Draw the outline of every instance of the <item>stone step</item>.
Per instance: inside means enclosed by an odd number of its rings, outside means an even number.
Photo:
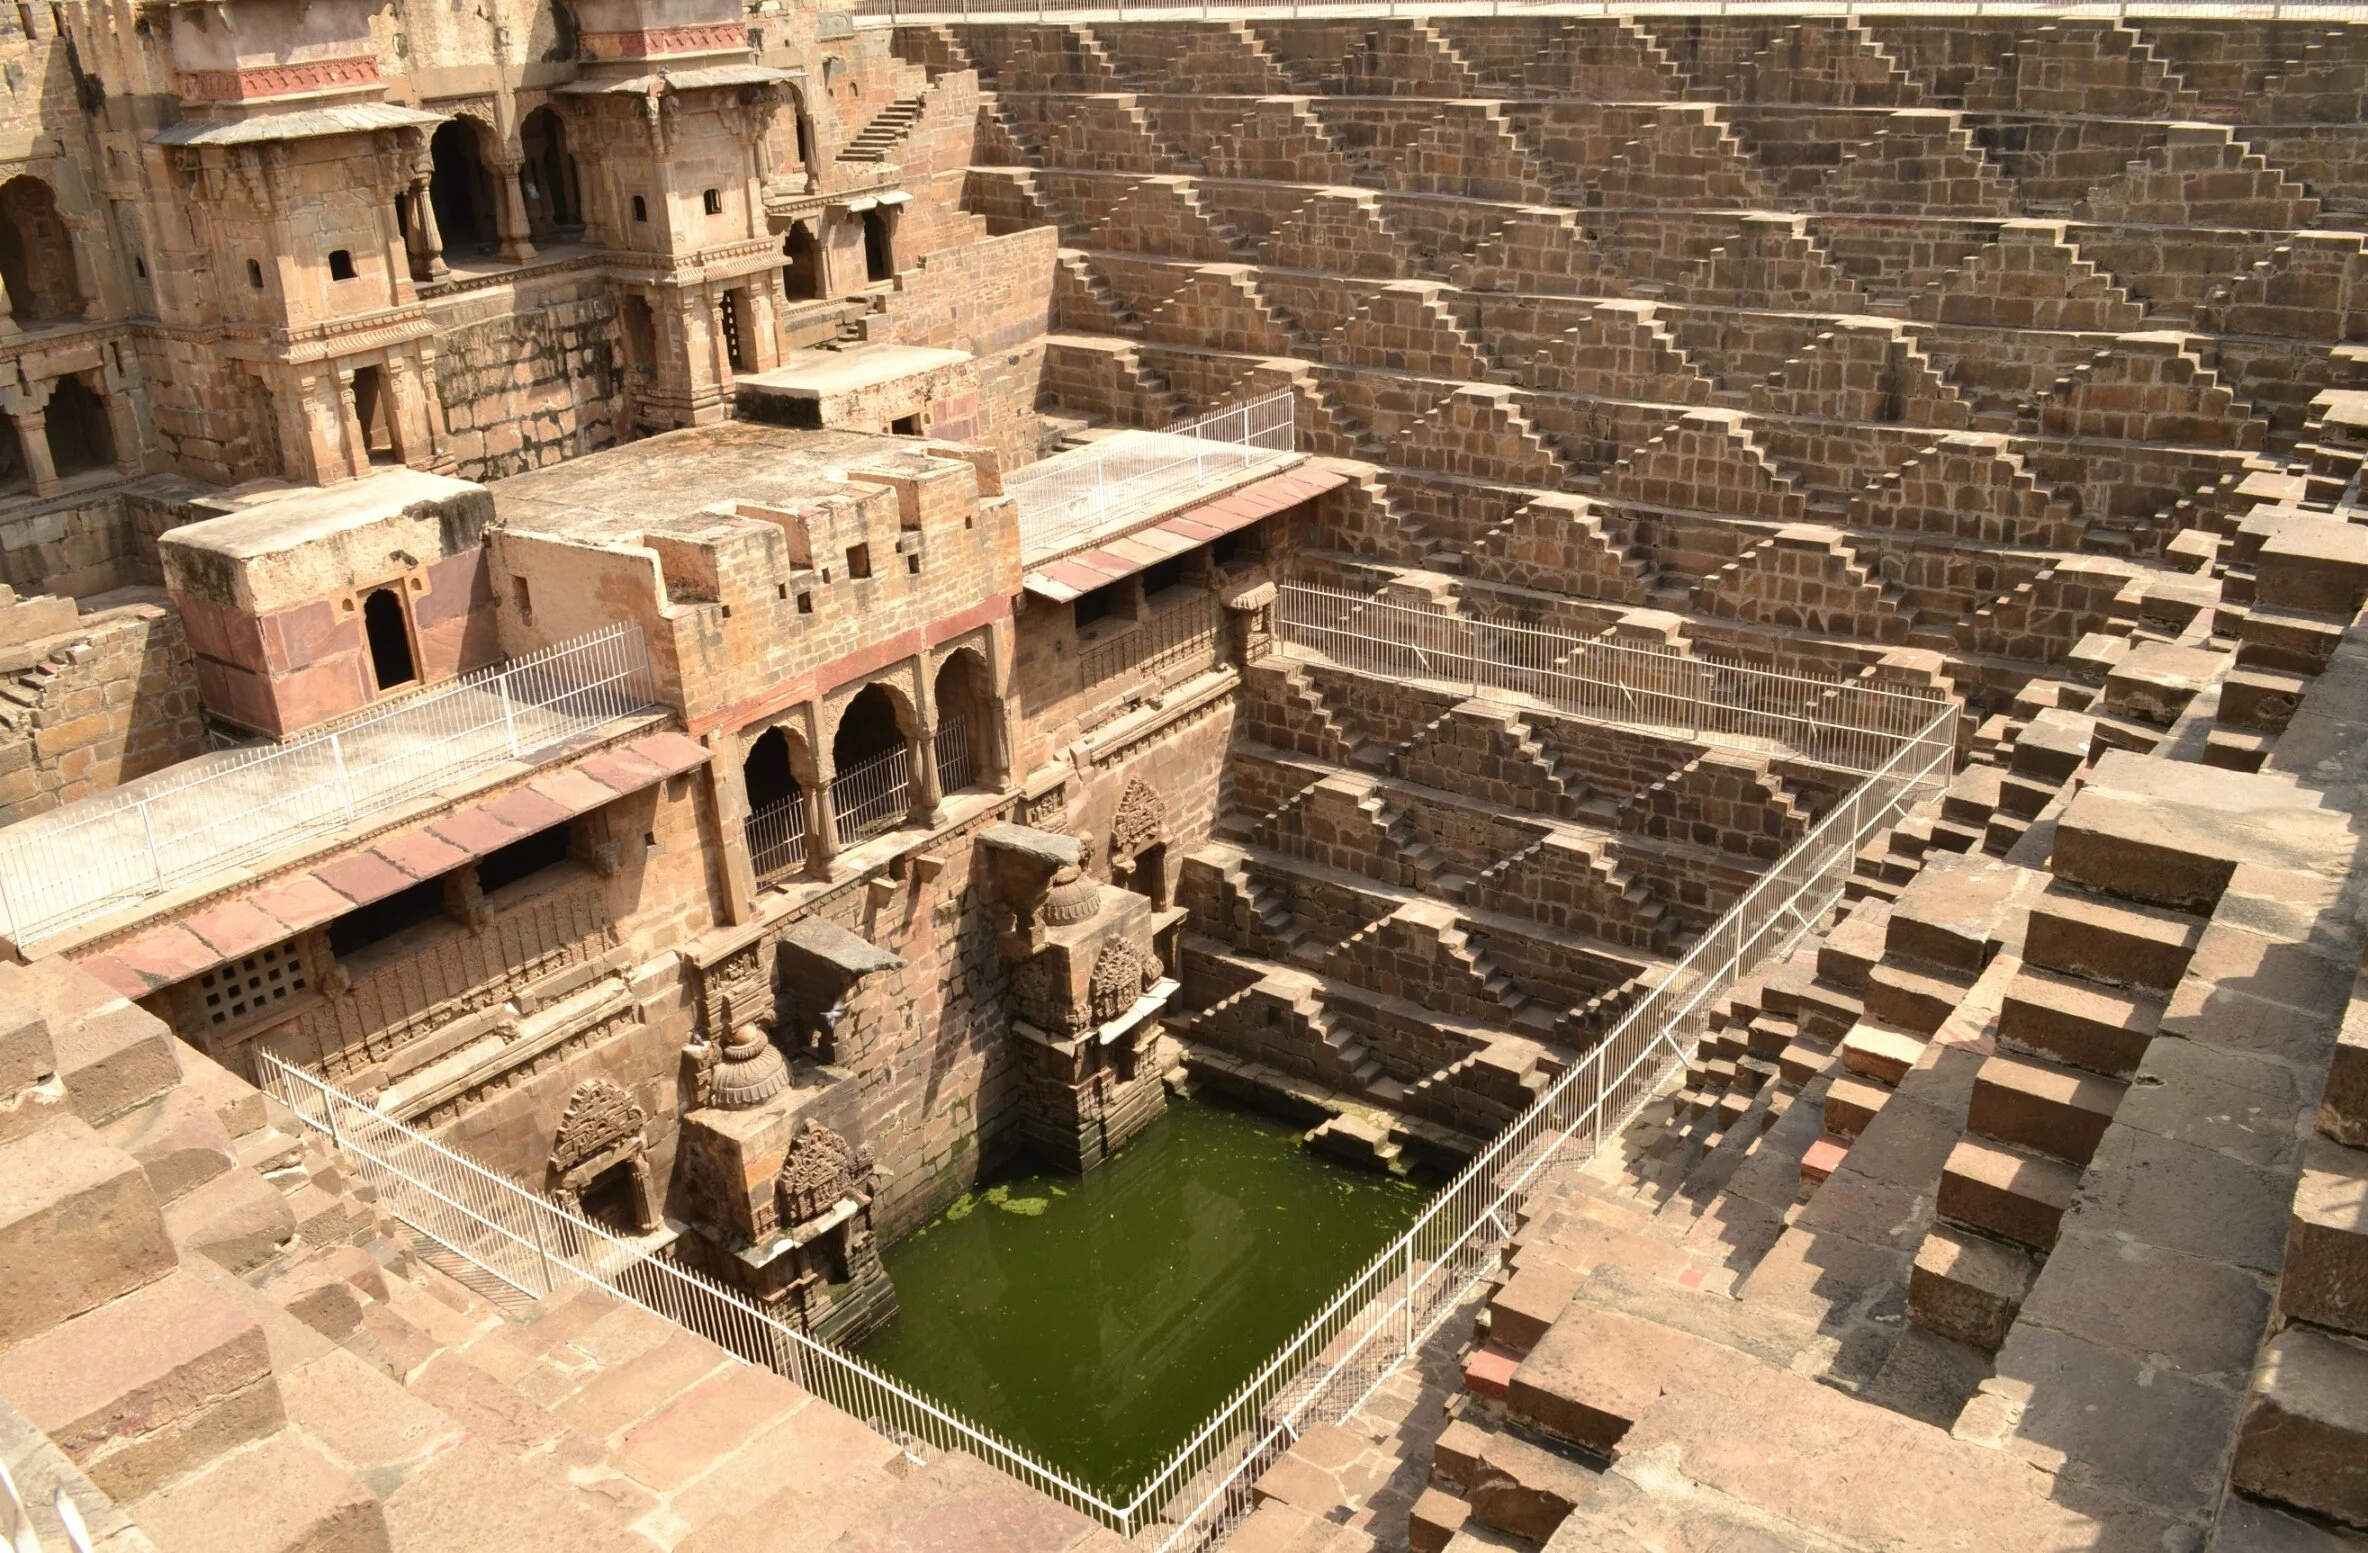
[[[1895,1087],[1924,1054],[1926,1041],[1913,1034],[1868,1021],[1854,1027],[1839,1048],[1841,1065],[1846,1071],[1875,1081],[1887,1087]]]
[[[2164,1004],[2159,998],[2025,964],[2004,991],[1996,1033],[2000,1046],[2123,1079],[2134,1073],[2158,1027]]]
[[[1886,1087],[1853,1077],[1835,1078],[1823,1102],[1823,1131],[1842,1137],[1855,1139],[1889,1100],[1892,1092]]]
[[[1665,1378],[1687,1359],[1712,1347],[1695,1337],[1646,1321],[1595,1308],[1578,1300],[1561,1316],[1515,1370],[1507,1389],[1506,1410],[1513,1419],[1553,1438],[1605,1457],[1611,1457],[1629,1428],[1659,1394]]]
[[[2336,1037],[2332,1060],[2317,1111],[2316,1128],[2323,1135],[2354,1147],[2368,1147],[2368,975],[2355,980],[2352,1000]]]
[[[1966,833],[1977,834],[1997,806],[2003,769],[1995,765],[1972,764],[1953,777],[1942,802],[1939,822],[1962,828]],[[1941,832],[1936,825],[1935,840],[1940,840]]]
[[[1868,971],[1883,957],[1891,908],[1888,903],[1868,902],[1857,907],[1832,930],[1818,946],[1815,966],[1819,977],[1839,987],[1864,993]]]
[[[1987,820],[1976,826],[1944,818],[1933,822],[1930,849],[1958,854],[1970,854],[1980,851],[1986,834]]]
[[[1996,1238],[2045,1252],[2054,1245],[2063,1214],[2068,1210],[2080,1177],[2080,1169],[2062,1160],[2035,1154],[1982,1138],[1966,1137],[1956,1144],[1945,1163],[1934,1206],[1937,1216]]]
[[[1489,1341],[1523,1356],[1536,1346],[1570,1302],[1584,1276],[1582,1271],[1541,1257],[1531,1257],[1488,1299]]]
[[[1471,1516],[1471,1506],[1468,1500],[1434,1483],[1425,1487],[1410,1510],[1406,1538],[1410,1553],[1441,1553],[1465,1526]]]
[[[1986,858],[1953,856],[1936,859],[1892,907],[1886,935],[1886,961],[1913,960],[1969,981],[1987,965],[2000,944],[2001,919],[2010,902],[2026,887],[2027,872]]]
[[[2004,858],[2029,833],[2030,822],[2002,811],[1992,816],[1985,830],[1982,843],[1982,851],[1991,857]]]
[[[1745,1046],[1749,1055],[1765,1060],[1778,1060],[1798,1036],[1799,1029],[1797,1020],[1763,1014],[1748,1024]]]
[[[2303,1326],[2289,1326],[2261,1350],[2238,1436],[2230,1478],[2231,1486],[2257,1497],[2357,1526],[2368,1526],[2368,1345]]]
[[[104,1139],[140,1160],[158,1201],[166,1205],[238,1165],[238,1148],[206,1100],[193,1089],[177,1086],[107,1122],[99,1131]]]
[[[1972,985],[1975,973],[1935,969],[1922,964],[1886,960],[1871,968],[1863,1008],[1869,1020],[1928,1037],[1945,1023]],[[1897,937],[1897,917],[1892,932]]]
[[[368,1488],[292,1431],[280,1431],[254,1449],[230,1453],[204,1469],[129,1505],[134,1520],[143,1526],[171,1529],[159,1544],[167,1550],[238,1549],[242,1553],[385,1553],[392,1546],[384,1510]]]
[[[1863,1000],[1857,991],[1818,979],[1800,990],[1794,1012],[1803,1034],[1838,1041],[1865,1013]]]
[[[2277,1292],[2282,1315],[2358,1336],[2368,1336],[2368,1152],[2315,1135],[2306,1140],[2302,1171],[2292,1203],[2285,1263]]]
[[[1804,1036],[1790,1042],[1779,1059],[1780,1081],[1797,1088],[1806,1084],[1832,1064],[1835,1047],[1829,1043]]]
[[[2038,778],[2010,771],[2000,784],[2000,806],[1989,823],[1994,826],[2004,817],[2027,822],[2036,818],[2049,802],[2058,795],[2059,787]]]
[[[1485,1527],[1543,1546],[1573,1510],[1594,1495],[1598,1474],[1584,1465],[1502,1428],[1488,1428],[1461,1417],[1450,1423],[1433,1448],[1433,1482],[1459,1494],[1469,1506],[1469,1519]]]
[[[2125,1082],[2037,1058],[2002,1051],[1986,1061],[1976,1076],[1967,1121],[1968,1133],[2013,1144],[2084,1166],[2092,1157],[2128,1086]]]
[[[2039,1260],[2023,1248],[1979,1236],[1944,1223],[1936,1223],[1927,1230],[1912,1267],[1908,1291],[1908,1318],[1926,1331],[1994,1353],[2001,1345],[2037,1275]]]
[[[2096,981],[2167,994],[2184,975],[2205,927],[2202,918],[2160,907],[2109,898],[2054,880],[2032,902],[2022,956],[2027,965]]]
[[[0,1349],[167,1275],[179,1259],[144,1169],[130,1154],[107,1144],[80,1118],[63,1114],[33,1132],[0,1146]]]
[[[0,1392],[61,1447],[96,1486],[122,1503],[139,1498],[235,1450],[280,1432],[286,1416],[262,1325],[238,1303],[219,1292],[194,1270],[184,1269],[35,1337],[0,1358]]]

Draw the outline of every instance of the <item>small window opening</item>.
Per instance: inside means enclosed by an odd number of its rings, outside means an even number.
[[[264,285],[263,273],[259,261],[250,258],[246,262],[246,271],[250,286],[254,289],[263,289]]]
[[[202,974],[198,979],[200,1006],[209,1026],[235,1025],[286,1001],[291,994],[303,992],[309,983],[306,965],[295,939],[261,950]]]
[[[1113,609],[1112,588],[1106,587],[1079,596],[1073,602],[1073,624],[1079,631],[1110,616]]]
[[[646,198],[640,195],[634,195],[631,200],[632,220],[637,223],[646,223],[648,218]]]
[[[869,578],[872,574],[868,551],[868,544],[858,544],[847,547],[845,552],[849,577],[855,579]]]
[[[379,588],[365,598],[363,610],[365,630],[377,688],[383,691],[408,683],[416,678],[402,601],[391,588]]]
[[[343,959],[407,930],[443,916],[443,885],[440,879],[427,880],[341,916],[330,924],[328,934],[332,954]]]
[[[528,578],[516,577],[513,581],[515,600],[522,622],[531,624],[533,616]]]
[[[796,608],[798,613],[802,615],[809,615],[813,614],[812,597],[811,592],[801,591],[796,596]]]
[[[476,865],[479,889],[488,895],[566,861],[570,854],[571,826],[563,822],[506,845],[484,856]]]
[[[912,575],[919,575],[921,568],[921,556],[916,552],[907,554],[906,561],[908,573]]]
[[[330,275],[333,280],[350,280],[356,278],[356,271],[350,250],[340,249],[331,251],[328,258]]]
[[[921,434],[920,417],[918,413],[896,418],[892,421],[891,428],[892,433],[900,435],[917,436]]]
[[[1143,574],[1143,586],[1146,597],[1154,596],[1183,582],[1185,557],[1177,556],[1155,564],[1145,570]]]
[[[141,279],[148,279],[148,270],[143,258],[135,257],[135,267],[136,275]]]
[[[723,204],[720,189],[711,188],[703,191],[703,206],[705,214],[713,216],[723,214]]]

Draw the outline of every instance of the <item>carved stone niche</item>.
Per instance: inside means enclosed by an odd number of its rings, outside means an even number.
[[[558,1127],[547,1165],[548,1192],[555,1200],[577,1213],[606,1220],[608,1227],[632,1234],[651,1234],[665,1227],[647,1158],[646,1111],[623,1088],[605,1079],[593,1078],[577,1086]]]
[[[900,969],[905,964],[899,956],[828,920],[808,917],[781,934],[775,962],[775,1005],[780,1014],[783,1034],[795,1054],[826,1064],[838,1061],[838,1032],[859,981],[875,971]]]
[[[1029,937],[1040,945],[1011,971],[1011,1007],[1022,1067],[1021,1127],[1036,1153],[1062,1168],[1088,1170],[1165,1108],[1161,1075],[1140,1060],[1159,1032],[1159,1016],[1177,984],[1166,975],[1151,938],[1158,914],[1143,896],[1063,870],[1046,884]]]
[[[846,1075],[790,1086],[749,1110],[700,1109],[686,1114],[681,1125],[677,1173],[678,1198],[690,1228],[677,1253],[818,1336],[855,1342],[894,1315],[895,1300],[874,1240],[870,1208],[878,1172],[857,1142],[857,1080]],[[824,1070],[803,1068],[809,1079]]]

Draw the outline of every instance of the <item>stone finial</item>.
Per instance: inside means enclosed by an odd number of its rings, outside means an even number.
[[[1089,873],[1094,851],[1093,839],[1082,835],[1077,838],[1079,859],[1073,864],[1062,868],[1054,877],[1045,897],[1042,916],[1047,925],[1069,925],[1092,919],[1100,908],[1099,890]]]
[[[785,1089],[790,1080],[786,1061],[761,1025],[751,1022],[736,1025],[709,1077],[707,1104],[722,1110],[751,1110]]]

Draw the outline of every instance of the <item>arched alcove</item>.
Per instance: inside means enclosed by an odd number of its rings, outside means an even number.
[[[84,303],[76,273],[72,241],[49,184],[26,174],[0,184],[0,279],[5,281],[14,315],[19,324],[80,317]]]
[[[520,177],[532,235],[539,240],[578,235],[582,222],[576,162],[569,150],[565,124],[551,108],[542,105],[527,114],[521,122],[520,135],[523,154]]]
[[[370,593],[363,603],[364,626],[376,687],[383,692],[411,682],[417,678],[403,602],[393,588],[380,588]]]
[[[433,167],[429,192],[440,234],[448,252],[466,248],[489,250],[499,241],[494,216],[494,191],[483,154],[483,130],[466,119],[452,119],[439,127],[429,142]]]

